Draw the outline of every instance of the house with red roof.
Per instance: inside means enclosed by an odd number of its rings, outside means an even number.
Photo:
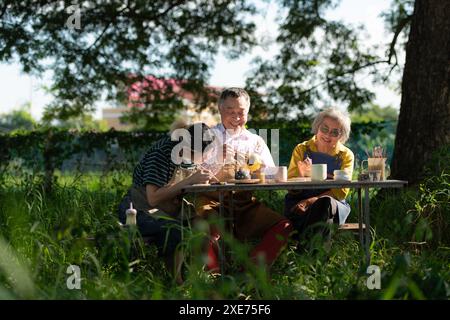
[[[206,97],[203,108],[199,108],[199,98],[197,94],[184,88],[186,81],[174,79],[164,79],[151,76],[146,76],[144,79],[135,81],[126,89],[127,95],[126,105],[110,108],[106,108],[102,109],[102,118],[107,124],[108,128],[113,128],[116,130],[128,130],[132,128],[132,124],[123,123],[120,118],[132,108],[144,108],[146,102],[164,99],[176,99],[182,103],[185,108],[180,110],[175,118],[180,118],[189,123],[200,122],[200,121],[212,126],[219,122],[219,118],[216,103],[222,89],[223,88],[210,86],[205,87]]]

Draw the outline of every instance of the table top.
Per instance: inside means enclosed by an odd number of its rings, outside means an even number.
[[[209,184],[188,186],[183,189],[184,192],[189,193],[213,192],[218,191],[245,191],[268,190],[290,190],[313,189],[347,188],[352,188],[356,189],[363,188],[401,188],[408,184],[408,182],[403,180],[368,181],[356,181],[358,180],[348,181],[327,180],[323,181],[295,181],[268,183],[246,184],[238,184],[228,183],[224,185]]]

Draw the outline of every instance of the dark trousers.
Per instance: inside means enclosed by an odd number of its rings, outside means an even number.
[[[142,236],[150,238],[149,242],[157,245],[159,256],[166,256],[173,255],[177,247],[181,241],[181,227],[180,222],[164,219],[158,219],[141,210],[137,210],[137,215],[136,220],[138,229]],[[131,199],[128,193],[122,200],[118,208],[119,221],[124,224],[126,221],[126,211],[130,206]]]
[[[335,199],[327,196],[319,198],[316,202],[307,209],[305,213],[301,214],[291,212],[291,209],[300,201],[299,198],[294,195],[287,194],[285,200],[285,215],[293,224],[294,230],[298,231],[293,237],[298,240],[310,240],[314,235],[320,234],[325,237],[328,237],[330,233],[329,223],[334,223],[339,224],[338,207]]]

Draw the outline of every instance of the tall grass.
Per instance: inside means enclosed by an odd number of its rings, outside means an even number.
[[[119,227],[116,215],[116,207],[131,181],[127,174],[113,173],[106,176],[95,175],[71,176],[60,175],[52,193],[44,194],[41,177],[30,175],[3,178],[0,190],[0,298],[7,299],[23,298],[50,299],[345,299],[392,299],[449,298],[450,250],[440,239],[434,246],[414,248],[404,243],[415,231],[418,224],[390,219],[391,215],[418,209],[413,204],[429,201],[420,197],[421,193],[412,195],[409,191],[400,193],[392,199],[386,199],[374,206],[372,212],[374,223],[372,253],[372,262],[382,269],[382,290],[369,290],[366,286],[367,276],[358,239],[352,233],[338,232],[334,234],[331,248],[327,249],[319,239],[315,251],[297,254],[292,241],[269,272],[250,263],[247,257],[252,244],[241,244],[229,237],[225,238],[227,247],[231,250],[228,271],[224,277],[212,277],[203,271],[204,258],[200,249],[207,231],[200,226],[184,229],[183,249],[186,254],[186,262],[183,272],[186,282],[180,286],[176,285],[165,268],[154,247],[144,245],[141,239],[130,230]],[[81,270],[81,290],[68,290],[66,283],[68,278],[67,269],[68,265],[79,265]],[[282,211],[284,192],[258,193],[258,197],[276,210]],[[402,228],[411,231],[402,235]],[[446,232],[449,225],[443,224]]]

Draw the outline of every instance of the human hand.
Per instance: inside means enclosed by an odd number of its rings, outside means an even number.
[[[222,153],[222,154],[219,153],[222,158],[219,161],[222,163],[227,163],[234,162],[235,158],[236,152],[232,146],[227,144],[223,144]]]
[[[212,173],[208,170],[206,170],[202,169],[197,171],[186,179],[187,184],[191,185],[196,184],[204,184],[208,183],[211,178],[213,177]]]
[[[306,212],[310,207],[317,199],[317,197],[313,197],[311,198],[305,199],[297,203],[291,210],[291,212],[300,215],[304,215]]]
[[[297,164],[299,172],[299,176],[302,177],[310,177],[311,175],[311,169],[312,161],[308,156],[306,159],[302,161],[298,161]]]

